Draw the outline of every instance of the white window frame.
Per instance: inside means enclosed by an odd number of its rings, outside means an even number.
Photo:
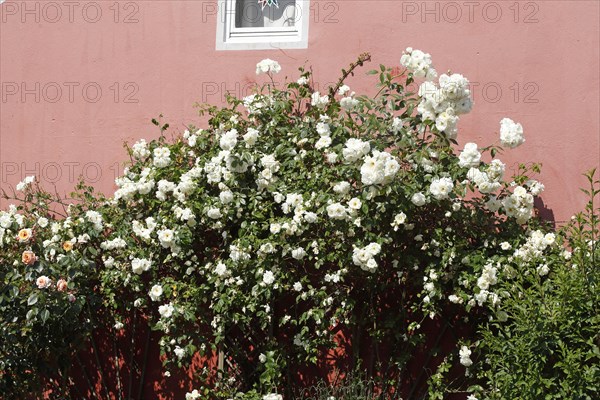
[[[257,50],[280,49],[304,49],[308,48],[308,36],[310,5],[310,0],[296,0],[296,19],[294,27],[253,27],[239,28],[235,27],[235,14],[236,0],[218,0],[218,10],[216,48],[218,50]]]

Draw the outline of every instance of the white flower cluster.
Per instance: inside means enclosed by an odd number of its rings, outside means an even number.
[[[259,190],[266,188],[276,180],[275,174],[279,171],[280,167],[280,163],[276,159],[274,154],[268,154],[270,155],[265,155],[260,159],[260,163],[263,169],[260,173],[260,175],[256,181]]]
[[[139,160],[140,160],[144,159],[150,155],[150,151],[148,149],[147,143],[145,139],[141,139],[132,146],[132,151],[133,157]]]
[[[103,229],[103,221],[102,216],[99,212],[91,210],[90,210],[85,213],[87,220],[93,224],[94,231],[95,230],[99,232]]]
[[[27,176],[24,180],[18,183],[15,188],[16,188],[17,191],[22,191],[26,189],[29,185],[35,181],[35,176]]]
[[[271,394],[264,395],[262,399],[265,400],[283,400],[283,396],[275,393],[269,393]]]
[[[170,156],[170,152],[169,148],[165,147],[159,147],[153,150],[153,163],[155,167],[161,168],[165,167],[169,165],[171,161]]]
[[[482,290],[487,290],[491,286],[497,284],[497,267],[490,263],[487,263],[483,268],[481,275],[477,281],[477,286]]]
[[[185,398],[185,400],[197,400],[201,398],[201,395],[197,389],[195,389],[191,392],[186,393]]]
[[[329,102],[329,96],[325,95],[326,96],[321,96],[319,91],[315,91],[311,96],[311,105],[320,109],[324,109]]]
[[[538,196],[539,195],[544,191],[545,187],[545,185],[538,181],[534,180],[528,180],[525,184],[528,188],[530,193],[534,196]]]
[[[505,164],[498,159],[494,159],[490,163],[486,165],[486,170],[482,171],[477,168],[470,168],[467,174],[467,179],[475,184],[480,192],[486,194],[492,193],[498,190],[502,186],[501,182],[505,171]]]
[[[147,228],[139,221],[135,220],[132,223],[132,229],[135,235],[145,240],[151,240],[151,235],[157,225],[153,217],[149,217],[145,219]]]
[[[355,92],[351,92],[348,96],[341,98],[340,102],[340,106],[345,110],[347,111],[351,111],[359,105],[360,101],[354,98]],[[338,93],[343,96],[351,89],[346,85],[344,85],[339,89]]]
[[[398,231],[400,225],[402,225],[406,223],[407,217],[405,213],[404,212],[400,212],[395,216],[394,220],[391,224],[392,228],[393,226],[394,231]]]
[[[401,167],[395,157],[388,153],[374,150],[371,156],[366,157],[361,168],[361,180],[364,185],[378,185],[387,184],[391,182],[398,172]]]
[[[452,179],[447,177],[440,178],[435,178],[431,183],[429,189],[430,194],[436,199],[439,200],[447,199],[452,191],[454,186]]]
[[[407,68],[416,77],[425,79],[429,81],[436,79],[438,75],[432,64],[431,55],[420,50],[414,49],[408,47],[403,53],[400,60],[401,65]]]
[[[331,134],[331,129],[329,123],[322,121],[317,124],[316,130],[320,137],[319,139],[315,144],[315,148],[318,149],[328,148],[332,144],[332,140],[330,136]]]
[[[442,74],[439,79],[439,87],[432,82],[424,82],[419,89],[419,94],[421,101],[417,109],[418,113],[421,114],[424,120],[428,120],[435,121],[436,127],[438,131],[445,132],[448,138],[456,139],[458,131],[457,126],[459,119],[458,115],[465,114],[471,111],[472,105],[471,92],[469,88],[469,82],[463,75],[457,74],[450,75]]]
[[[232,130],[226,132],[221,136],[220,141],[219,143],[222,150],[229,151],[233,150],[237,143],[238,139],[237,140],[238,132],[236,129],[230,129]]]
[[[155,187],[155,181],[149,178],[153,171],[151,168],[144,168],[137,178],[134,174],[129,172],[124,176],[115,179],[115,183],[119,187],[114,194],[114,200],[117,201],[121,199],[130,199],[137,193],[144,195],[149,193]]]
[[[157,231],[158,240],[163,248],[169,248],[173,251],[174,251],[176,247],[175,242],[175,233],[173,230],[164,228],[162,229]]]
[[[259,137],[259,131],[253,128],[248,128],[247,133],[242,136],[244,141],[247,148],[249,148],[253,147],[256,143]]]
[[[358,266],[363,270],[370,272],[373,272],[377,269],[378,265],[374,257],[381,252],[381,246],[377,243],[373,242],[363,248],[354,247],[352,260],[354,264]]]
[[[515,257],[524,261],[531,261],[542,257],[544,250],[555,243],[556,238],[555,234],[551,233],[544,234],[540,229],[530,232],[527,242],[519,248],[515,250],[514,255]]]
[[[269,59],[265,59],[256,64],[256,74],[258,75],[262,73],[269,74],[267,73],[272,73],[276,74],[280,72],[281,68],[280,64],[276,61]]]
[[[100,246],[104,250],[112,250],[122,248],[126,248],[127,244],[122,238],[118,237],[114,239],[102,242]]]
[[[355,162],[361,159],[369,153],[371,149],[369,142],[363,141],[359,139],[353,138],[348,139],[342,152],[344,159],[348,162]]]
[[[175,309],[172,303],[167,303],[169,304],[164,304],[160,306],[159,305],[158,311],[161,318],[166,318],[164,319],[170,318],[173,314]]]
[[[503,118],[500,123],[501,124],[500,131],[500,138],[501,144],[505,147],[511,148],[515,148],[524,143],[525,141],[523,133],[523,128],[521,124],[515,122],[508,118]]]
[[[458,164],[462,167],[478,167],[480,163],[481,159],[481,154],[478,149],[477,143],[470,142],[465,144],[463,151],[459,154],[459,160]]]
[[[515,218],[518,223],[522,224],[528,221],[532,216],[532,212],[534,204],[534,198],[532,194],[528,193],[526,189],[521,186],[516,186],[511,195],[502,199],[502,205],[507,216]]]
[[[251,95],[244,97],[243,100],[244,107],[246,108],[249,115],[260,115],[266,110],[269,105],[273,104],[274,100],[272,96],[268,95],[260,94],[251,94]]]
[[[462,346],[460,350],[459,351],[460,362],[463,366],[468,367],[472,365],[473,363],[470,357],[471,353],[471,350],[466,346]]]
[[[144,272],[149,271],[152,265],[152,260],[150,259],[137,258],[133,258],[132,262],[131,260],[132,271],[136,274],[140,275]]]
[[[157,284],[153,285],[148,294],[152,301],[159,301],[163,293],[163,289],[161,285]]]

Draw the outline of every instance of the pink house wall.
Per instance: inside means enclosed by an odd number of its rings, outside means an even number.
[[[36,174],[49,189],[54,182],[60,192],[69,191],[81,173],[107,194],[114,189],[114,180],[126,156],[121,144],[159,135],[149,120],[162,113],[174,132],[182,131],[186,124],[198,122],[194,102],[220,103],[226,90],[238,95],[249,94],[249,84],[257,80],[254,64],[266,57],[278,60],[284,69],[277,79],[298,79],[297,67],[305,63],[313,66],[316,81],[322,87],[338,78],[338,71],[367,50],[374,60],[364,71],[381,64],[397,66],[403,49],[409,45],[431,53],[438,71],[452,70],[466,75],[473,84],[475,109],[461,120],[459,142],[475,141],[482,146],[496,142],[500,119],[507,116],[523,124],[527,141],[522,147],[501,156],[509,166],[519,161],[538,161],[544,164],[540,178],[547,186],[542,200],[560,222],[582,208],[586,200],[577,189],[586,183],[581,173],[600,164],[599,1],[439,1],[311,0],[309,46],[306,50],[215,51],[217,1],[190,0],[122,1],[7,1],[0,6],[0,185],[4,190],[28,175]],[[360,71],[348,84],[358,93],[371,92],[375,82]]]

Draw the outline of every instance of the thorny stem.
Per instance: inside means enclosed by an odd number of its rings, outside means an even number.
[[[338,81],[335,87],[329,89],[329,93],[331,97],[335,96],[339,89],[344,83],[344,82],[350,75],[354,75],[354,70],[358,67],[363,66],[365,62],[371,62],[371,56],[369,52],[365,52],[358,57],[357,61],[351,64],[350,65],[348,70],[342,70],[342,77]]]
[[[118,399],[121,400],[123,399],[123,390],[121,382],[120,371],[119,373],[120,367],[119,362],[120,358],[118,355],[116,339],[116,332],[113,331],[113,350],[114,356],[115,370],[117,382],[117,387]]]
[[[128,382],[128,394],[127,398],[128,400],[132,398],[131,394],[132,390],[132,380],[134,371],[133,365],[133,361],[135,345],[136,318],[138,316],[134,308],[133,313],[133,318],[131,340],[130,358],[129,367],[130,372]]]
[[[78,354],[76,352],[75,357],[79,365],[90,390],[90,392],[94,399],[98,400],[98,399],[95,388],[92,384],[90,379],[85,368],[85,367],[81,361]]]
[[[145,375],[147,364],[148,354],[150,339],[151,330],[148,327],[148,332],[147,334],[144,352],[142,370],[139,385],[139,389],[138,398],[139,400],[143,400],[143,391]]]

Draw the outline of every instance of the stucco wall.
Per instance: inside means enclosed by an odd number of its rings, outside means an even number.
[[[336,79],[339,70],[367,50],[373,55],[373,68],[379,64],[398,65],[402,50],[409,45],[431,53],[438,72],[450,70],[465,74],[473,84],[475,109],[461,120],[459,142],[475,141],[483,146],[497,140],[500,119],[507,116],[523,124],[527,141],[523,146],[501,157],[509,166],[518,161],[538,161],[544,164],[540,178],[547,186],[542,200],[560,222],[584,206],[585,198],[577,189],[586,182],[580,173],[600,164],[599,1],[439,1],[311,0],[309,46],[307,50],[215,51],[217,15],[216,1],[191,0],[135,1],[7,1],[0,6],[0,186],[5,189],[27,175],[37,174],[47,186],[55,182],[60,192],[72,187],[80,173],[106,193],[113,190],[114,179],[126,157],[121,143],[159,135],[149,120],[162,113],[174,132],[183,130],[186,124],[198,121],[194,102],[220,103],[226,90],[242,96],[249,92],[249,84],[256,80],[255,63],[266,57],[278,60],[284,69],[278,78],[297,79],[297,65],[312,65],[320,87]],[[349,82],[355,92],[372,91],[373,79],[360,73]]]

